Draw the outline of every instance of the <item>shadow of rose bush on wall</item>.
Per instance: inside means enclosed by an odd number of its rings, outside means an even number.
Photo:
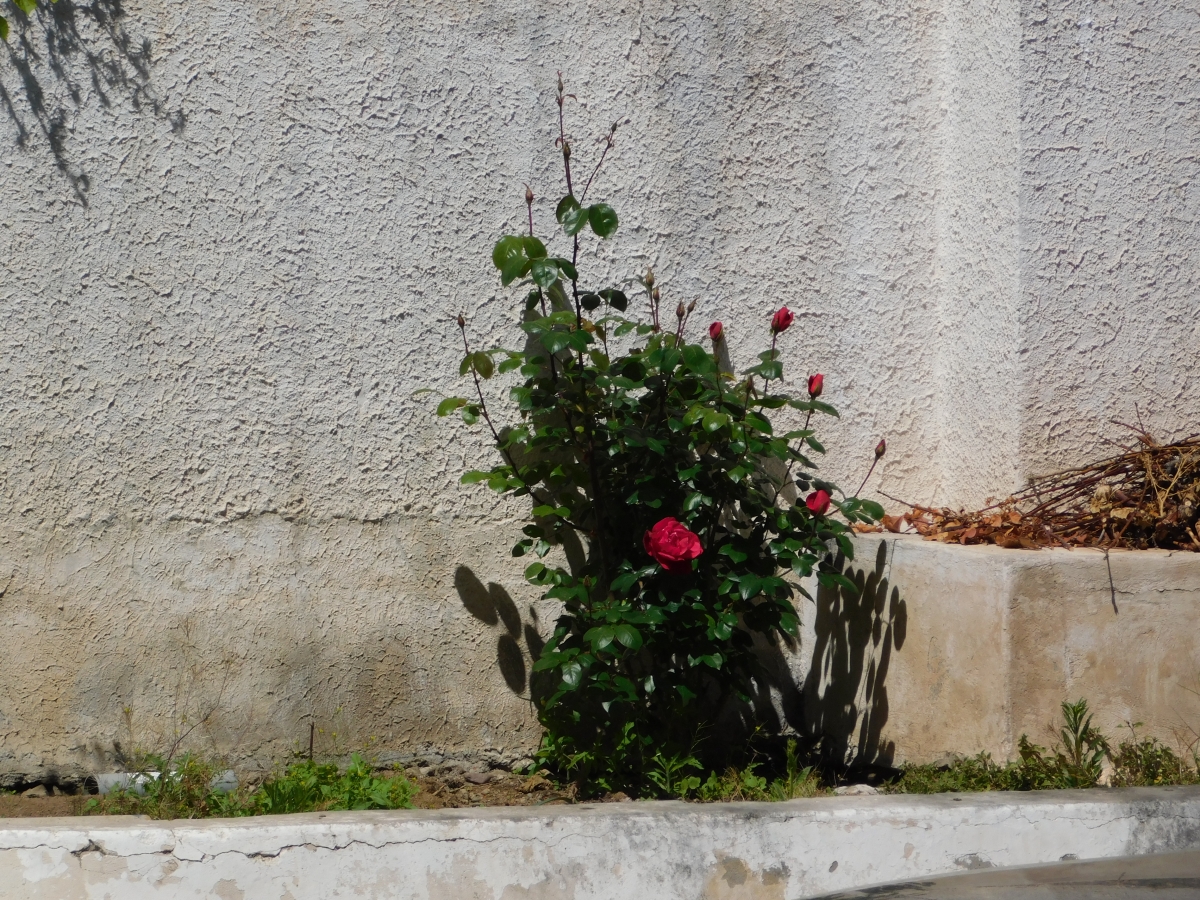
[[[465,350],[459,372],[472,380],[474,396],[445,398],[437,411],[489,429],[501,457],[499,466],[464,474],[462,482],[532,499],[531,518],[512,553],[533,558],[524,576],[562,606],[562,613],[534,668],[542,686],[533,696],[544,732],[537,763],[576,783],[584,796],[611,791],[660,794],[668,770],[672,793],[685,793],[716,760],[729,761],[718,737],[728,718],[753,726],[751,697],[762,693],[764,674],[756,657],[755,638],[772,642],[797,636],[796,579],[816,574],[822,584],[849,584],[832,566],[835,550],[851,558],[850,524],[877,520],[884,512],[877,504],[846,495],[817,475],[810,455],[824,452],[811,427],[814,414],[837,415],[822,399],[823,376],[810,376],[807,397],[783,393],[783,357],[794,321],[786,306],[762,325],[765,348],[753,365],[737,376],[728,371],[724,325],[693,326],[696,301],[667,306],[652,272],[618,285],[596,284],[582,271],[581,250],[614,234],[620,220],[612,207],[591,196],[597,175],[615,140],[615,124],[602,140],[599,159],[582,180],[562,121],[565,96],[560,78],[557,101],[565,193],[557,205],[554,232],[540,234],[527,187],[527,231],[501,237],[491,255],[503,285],[520,288],[523,301],[514,308],[528,337],[524,349],[474,349],[465,318],[457,318]],[[514,410],[504,422],[487,399],[486,382],[510,371],[520,374],[509,393]],[[571,570],[544,561],[550,549],[564,540],[581,539],[587,550],[585,563]],[[786,406],[803,413],[804,428],[779,433],[770,415]]]

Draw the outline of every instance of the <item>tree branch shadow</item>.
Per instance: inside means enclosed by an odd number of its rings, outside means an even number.
[[[151,89],[151,45],[149,39],[132,36],[125,26],[126,15],[121,0],[61,0],[40,6],[31,16],[13,8],[11,21],[15,26],[6,45],[7,58],[21,85],[20,92],[4,81],[4,71],[0,67],[0,107],[16,126],[18,148],[29,149],[39,137],[46,143],[60,172],[67,179],[80,205],[88,206],[89,176],[74,163],[68,145],[71,118],[87,103],[86,80],[102,108],[125,102],[135,111],[164,119],[175,133],[183,132],[187,119],[182,110],[168,110]],[[55,81],[65,89],[56,90]]]
[[[836,564],[858,589],[820,587],[816,594],[815,639],[812,664],[804,686],[804,727],[809,739],[821,746],[822,757],[835,766],[891,766],[896,748],[882,739],[889,712],[886,681],[893,651],[902,649],[907,629],[907,605],[886,577],[888,562],[888,542],[880,544],[872,568],[856,568],[840,557]]]

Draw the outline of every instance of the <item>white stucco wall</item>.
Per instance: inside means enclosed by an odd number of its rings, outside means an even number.
[[[578,158],[611,120],[628,120],[597,190],[623,217],[596,275],[622,279],[653,263],[668,301],[698,299],[702,319],[724,319],[736,359],[752,358],[771,310],[786,302],[798,315],[785,343],[794,387],[819,370],[844,418],[828,427],[829,473],[853,489],[879,436],[891,446],[879,478],[893,496],[962,504],[1014,488],[1027,473],[1090,455],[1110,415],[1128,416],[1139,398],[1161,432],[1188,426],[1198,402],[1193,246],[1197,15],[1183,3],[1137,7],[1134,21],[1112,4],[805,2],[646,4],[471,2],[164,2],[98,0],[85,10],[64,0],[17,33],[1,56],[0,383],[3,399],[0,469],[0,771],[76,764],[120,735],[123,706],[148,730],[166,731],[181,707],[214,708],[213,740],[229,751],[275,756],[306,739],[309,720],[396,748],[521,753],[536,739],[528,709],[496,670],[501,655],[514,685],[534,618],[509,549],[521,510],[456,483],[461,471],[489,457],[479,433],[433,418],[417,388],[460,391],[452,313],[466,312],[479,339],[514,340],[515,294],[501,289],[488,261],[492,240],[521,223],[523,181],[533,184],[539,227],[549,229],[558,185],[552,142],[554,70],[563,68],[581,103],[569,109]],[[459,566],[501,589],[455,591]]]

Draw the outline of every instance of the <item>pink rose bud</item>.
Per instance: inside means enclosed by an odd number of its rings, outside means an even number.
[[[876,459],[881,458],[886,453],[886,443],[885,439],[881,439],[874,451]]]
[[[806,499],[806,507],[815,515],[822,516],[826,514],[830,506],[831,500],[830,494],[821,488],[809,495]]]
[[[820,396],[823,391],[823,375],[818,373],[813,375],[808,378],[808,391],[810,398],[815,399]]]
[[[645,532],[643,543],[646,553],[670,574],[685,574],[691,571],[691,560],[698,558],[703,552],[699,537],[672,516],[661,520]]]
[[[790,310],[785,305],[777,311],[772,318],[771,327],[772,332],[776,334],[783,332],[792,324],[794,317]]]
[[[709,327],[708,332],[711,340],[716,343],[723,339],[723,324],[719,321],[715,321]]]

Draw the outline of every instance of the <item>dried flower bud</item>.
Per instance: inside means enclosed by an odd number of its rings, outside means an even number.
[[[693,300],[688,304],[687,308],[687,312],[690,313],[694,311],[697,305],[697,301]]]
[[[647,269],[646,275],[644,280],[647,287],[649,288],[653,288],[655,281],[655,277],[652,269]]]
[[[652,292],[652,298],[656,304],[661,300],[661,294],[659,288],[655,287]]]
[[[677,306],[676,314],[678,319],[682,320],[686,314],[686,308],[681,300]]]
[[[716,343],[723,339],[723,325],[720,321],[716,321],[709,325],[708,332],[711,340]]]
[[[460,313],[457,317],[457,325],[461,328],[465,328],[465,317]]]
[[[820,396],[823,390],[823,375],[818,373],[809,377],[808,382],[808,391],[810,398],[815,399]]]
[[[525,199],[527,205],[531,205],[534,199],[534,195],[530,187],[526,184]]]
[[[874,452],[876,459],[883,457],[886,452],[886,443],[885,439],[881,439],[877,445]]]
[[[565,159],[569,160],[571,156],[571,148],[569,143],[563,140],[562,147],[562,152]]]

